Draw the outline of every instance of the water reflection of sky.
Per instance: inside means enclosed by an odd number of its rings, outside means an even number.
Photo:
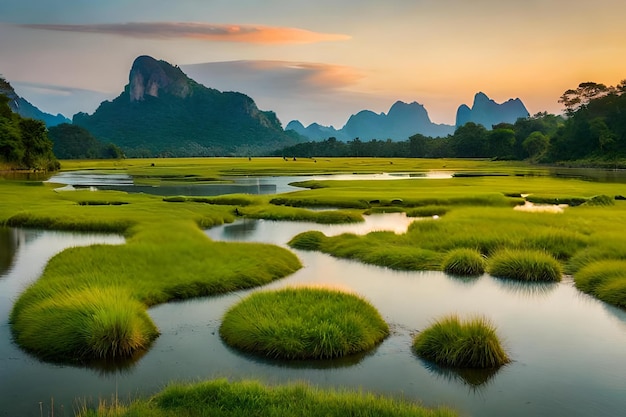
[[[453,173],[440,171],[431,171],[420,173],[388,173],[366,174],[339,174],[317,175],[287,176],[243,176],[223,177],[223,181],[194,183],[177,183],[163,181],[155,185],[144,185],[135,183],[133,177],[126,174],[86,171],[62,172],[51,177],[48,182],[67,185],[72,187],[65,189],[84,188],[107,190],[114,190],[137,193],[141,192],[149,194],[162,195],[212,196],[237,193],[258,194],[277,194],[300,190],[300,188],[289,185],[291,183],[312,180],[382,180],[405,179],[432,179],[451,178]]]

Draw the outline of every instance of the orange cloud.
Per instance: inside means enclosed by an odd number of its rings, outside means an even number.
[[[24,24],[19,26],[33,29],[70,32],[110,34],[129,37],[153,39],[177,39],[182,38],[212,41],[266,44],[297,44],[349,40],[350,36],[342,34],[334,34],[320,33],[297,28],[264,26],[260,25],[236,25],[189,22],[153,22],[147,23],[131,22],[129,23],[74,25],[44,24]]]

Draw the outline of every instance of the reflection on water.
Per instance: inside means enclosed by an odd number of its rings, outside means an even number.
[[[319,369],[317,370],[348,368],[357,365],[369,356],[373,355],[376,351],[377,347],[367,352],[362,352],[344,357],[332,359],[302,360],[291,360],[277,359],[246,353],[224,344],[225,349],[229,351],[232,355],[238,356],[245,360],[257,363],[266,366],[293,369]]]
[[[74,171],[58,173],[50,178],[48,182],[69,185],[62,190],[71,190],[79,188],[95,190],[114,190],[132,193],[142,193],[166,196],[184,195],[189,196],[213,196],[238,193],[255,194],[279,194],[302,189],[289,184],[293,183],[311,180],[377,180],[410,179],[431,179],[452,178],[451,172],[399,173],[306,175],[298,176],[246,176],[224,177],[223,181],[190,183],[180,183],[162,182],[153,186],[137,184],[130,175],[111,172]]]
[[[449,382],[460,382],[469,386],[475,390],[479,390],[486,387],[486,384],[490,383],[501,368],[502,367],[482,369],[462,368],[455,368],[443,367],[436,364],[435,363],[418,358],[424,367],[429,370],[432,374]]]
[[[504,290],[521,296],[529,297],[541,297],[549,295],[550,292],[556,290],[558,287],[558,283],[548,282],[525,282],[517,280],[503,278],[494,278],[495,282]]]
[[[364,217],[365,221],[360,223],[340,224],[329,225],[306,222],[292,222],[250,219],[244,219],[216,228],[206,230],[208,236],[215,240],[260,241],[281,245],[285,245],[294,235],[312,230],[318,230],[329,236],[334,236],[345,233],[351,233],[361,235],[378,231],[390,231],[400,234],[406,232],[410,224],[420,219],[408,217],[403,213],[371,214]]]
[[[6,273],[12,265],[19,242],[18,230],[0,227],[0,276]]]

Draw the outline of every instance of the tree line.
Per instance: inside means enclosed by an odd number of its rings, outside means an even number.
[[[0,167],[15,169],[44,170],[57,170],[60,166],[53,152],[53,144],[47,135],[46,125],[41,121],[22,117],[12,111],[8,104],[10,100],[7,96],[0,94]]]
[[[441,138],[434,138],[416,134],[403,141],[379,140],[362,141],[358,138],[343,143],[332,137],[320,142],[302,143],[276,151],[274,155],[289,157],[406,157],[429,158],[454,157],[467,158],[489,158],[501,160],[528,160],[532,162],[547,163],[589,159],[595,163],[614,162],[626,157],[626,79],[616,86],[608,86],[591,82],[581,83],[578,88],[566,91],[558,101],[564,105],[565,116],[541,112],[526,118],[520,118],[514,123],[504,123],[493,125],[490,130],[479,124],[469,122],[457,128],[454,134]]]

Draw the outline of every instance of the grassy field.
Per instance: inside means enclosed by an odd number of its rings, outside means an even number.
[[[577,288],[615,306],[626,307],[626,274],[622,265],[626,257],[626,201],[614,197],[626,195],[626,184],[596,183],[573,179],[547,177],[544,169],[516,163],[463,160],[380,159],[303,159],[286,161],[281,158],[213,158],[104,161],[62,161],[63,169],[127,173],[143,184],[216,182],[229,175],[296,175],[305,174],[456,171],[466,175],[440,179],[313,181],[301,184],[310,188],[278,196],[161,197],[110,191],[56,191],[57,185],[32,181],[0,179],[0,225],[36,228],[115,232],[127,237],[126,245],[67,249],[52,259],[40,279],[17,298],[11,314],[11,325],[17,344],[43,359],[88,363],[91,359],[129,357],[148,348],[159,332],[145,312],[148,306],[173,300],[214,294],[261,285],[285,276],[301,267],[298,258],[287,250],[269,245],[213,243],[200,229],[232,221],[241,216],[281,220],[302,220],[329,223],[361,221],[368,213],[404,212],[417,218],[406,233],[374,232],[364,236],[346,234],[329,238],[319,232],[308,232],[295,237],[290,244],[295,248],[320,251],[336,256],[400,270],[446,270],[454,274],[480,274],[483,269],[500,276],[494,265],[502,254],[526,254],[523,263],[535,267],[540,261],[551,266],[553,275],[573,274]],[[144,408],[154,415],[180,415],[152,401],[131,406],[127,415],[137,415]],[[551,212],[525,210],[524,201],[539,203],[572,203],[571,207]],[[540,275],[530,267],[521,267],[530,272],[524,276],[533,281]],[[307,208],[320,206],[342,208],[336,211],[314,211]],[[182,415],[200,415],[193,409]],[[234,416],[248,412],[237,410]]]
[[[304,384],[294,384],[276,387],[265,386],[254,381],[229,382],[225,380],[214,380],[191,385],[175,384],[168,387],[150,399],[138,400],[129,405],[111,405],[101,404],[97,410],[86,409],[79,413],[79,417],[129,417],[133,416],[152,417],[185,417],[208,416],[231,417],[281,417],[285,416],[302,417],[316,416],[337,417],[349,416],[360,417],[372,416],[383,417],[453,417],[458,414],[447,408],[428,409],[412,402],[355,391],[343,390],[323,390]]]

